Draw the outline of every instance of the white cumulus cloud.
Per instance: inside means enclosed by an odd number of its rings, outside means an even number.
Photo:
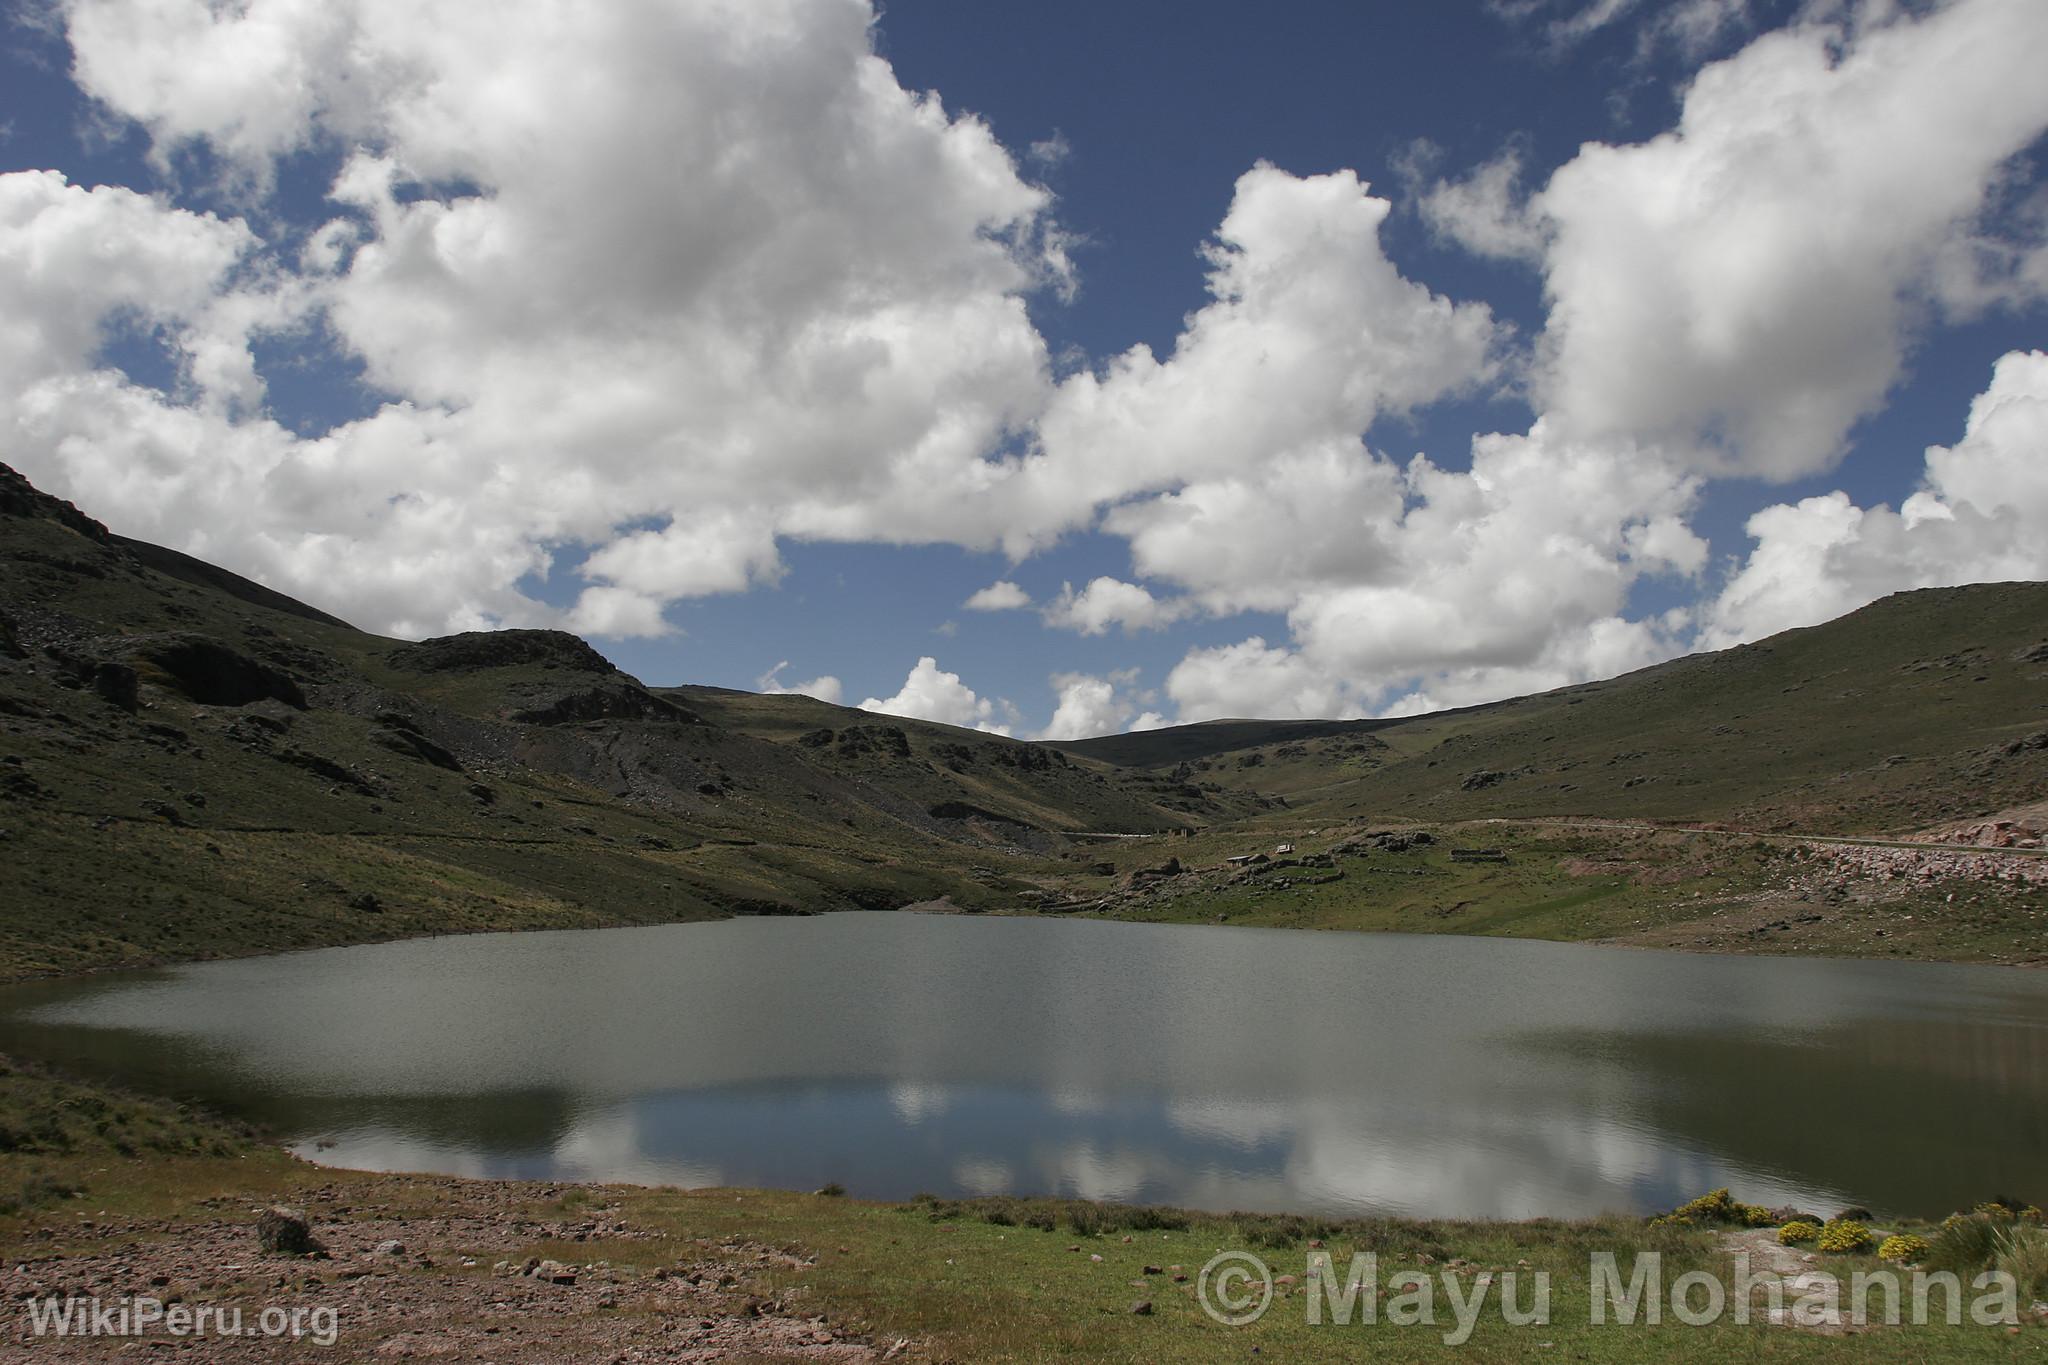
[[[2004,165],[2048,129],[2048,27],[2035,0],[1964,0],[1915,19],[1901,10],[1888,22],[1803,24],[1759,37],[1732,58],[1704,67],[1686,92],[1678,127],[1638,145],[1589,144],[1553,174],[1532,205],[1551,231],[1544,271],[1551,312],[1539,347],[1538,398],[1555,423],[1575,438],[1634,437],[1683,449],[1698,469],[1787,479],[1825,469],[1839,457],[1852,424],[1881,404],[1902,373],[1905,339],[1950,244],[1970,236]]]
[[[1031,597],[1018,584],[1007,580],[999,580],[973,594],[962,604],[965,609],[989,612],[1028,608],[1031,604]]]
[[[1007,700],[983,698],[963,682],[958,674],[941,670],[933,656],[920,657],[896,695],[885,699],[868,698],[859,703],[860,709],[976,729],[1003,735],[1010,734],[1016,718],[1015,709]]]
[[[1140,709],[1157,698],[1136,688],[1136,671],[1127,669],[1105,677],[1080,673],[1059,673],[1049,679],[1059,698],[1053,717],[1039,739],[1072,740],[1136,730],[1158,729],[1168,722],[1157,710]]]
[[[1742,567],[1713,603],[1704,643],[1717,647],[1832,618],[1897,590],[1975,582],[2048,579],[2048,379],[2048,352],[2013,352],[1999,359],[1988,387],[1973,400],[1963,438],[1954,446],[1928,449],[1922,486],[1893,510],[1888,506],[1859,507],[1842,491],[1766,508],[1751,516],[1746,527],[1756,542]]]
[[[1063,584],[1058,596],[1044,607],[1041,615],[1048,625],[1073,630],[1084,635],[1100,635],[1117,626],[1127,632],[1160,628],[1186,615],[1189,603],[1178,600],[1160,600],[1144,587],[1108,576],[1098,576],[1077,593],[1070,583]]]
[[[44,173],[7,176],[0,260],[10,262],[12,344],[0,357],[0,438],[27,474],[121,527],[209,557],[375,626],[405,633],[554,617],[520,582],[576,563],[591,592],[569,618],[586,629],[654,634],[667,601],[773,580],[780,536],[993,541],[1000,518],[956,516],[1001,475],[987,458],[1036,414],[1049,386],[1047,359],[1023,296],[1070,275],[1046,191],[1027,181],[984,124],[903,89],[873,48],[867,0],[735,0],[571,9],[536,0],[499,5],[282,0],[70,0],[62,6],[79,82],[112,115],[142,124],[158,156],[204,144],[260,202],[281,157],[306,153],[335,163],[327,225],[301,241],[266,211],[241,222],[204,218],[122,190],[79,191]],[[265,419],[247,341],[254,330],[295,326],[359,360],[386,402],[372,415],[306,440]],[[98,328],[134,309],[162,326],[193,389],[167,393],[131,381],[97,356]]]

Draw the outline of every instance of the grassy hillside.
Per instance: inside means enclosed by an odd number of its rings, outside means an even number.
[[[1896,832],[2048,798],[2048,585],[2012,584],[1902,595],[1822,627],[1542,696],[1398,721],[1227,721],[1052,747],[782,696],[700,687],[648,689],[563,632],[504,631],[411,642],[382,638],[188,556],[122,539],[0,466],[0,846],[11,892],[0,905],[0,977],[449,932],[656,922],[730,915],[900,906],[944,897],[961,909],[1591,938],[1690,933],[1668,941],[1735,951],[1811,950],[2028,960],[2040,938],[2021,882],[1961,872],[1904,885],[1869,871],[1870,903],[1898,921],[1807,910],[1840,876],[1736,849],[1648,857],[1619,833],[1520,837],[1514,870],[1345,862],[1312,873],[1228,867],[1223,856],[1295,839],[1319,856],[1386,823],[1435,826],[1444,843],[1499,841],[1470,819],[1589,817],[1786,831]],[[1104,834],[1171,836],[1168,843],[1071,839]],[[1156,876],[1171,848],[1186,869]]]
[[[1003,738],[834,710],[830,743],[785,743],[732,720],[735,711],[645,689],[580,640],[557,632],[511,631],[409,643],[378,637],[200,561],[120,538],[0,466],[0,840],[11,874],[0,926],[0,975],[60,971],[438,932],[623,923],[905,904],[945,895],[966,909],[1008,903],[1017,870],[1036,865],[1061,829],[1159,830],[1204,814],[1157,803],[1153,781]]]
[[[1142,769],[1124,770],[1093,757],[1075,756],[1061,746],[1029,744],[924,721],[876,715],[795,695],[762,695],[711,687],[665,688],[661,694],[728,731],[798,749],[808,760],[850,781],[872,782],[922,803],[927,812],[999,827],[1007,821],[1046,831],[1159,832],[1251,813],[1261,804],[1242,793],[1224,797]]]
[[[1832,622],[1721,652],[1694,656],[1625,676],[1490,706],[1341,731],[1327,723],[1218,722],[1071,745],[1084,754],[1149,768],[1177,762],[1193,780],[1281,796],[1303,815],[1460,819],[1573,815],[1680,822],[1719,821],[1746,828],[1846,833],[1899,831],[2004,810],[2048,797],[2048,584],[2012,583],[1901,593]]]

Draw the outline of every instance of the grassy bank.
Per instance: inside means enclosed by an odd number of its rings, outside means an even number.
[[[1985,874],[1921,880],[1872,865],[1861,846],[1731,832],[1566,823],[1483,821],[1393,827],[1374,821],[1310,822],[1271,816],[1260,821],[1179,838],[1116,842],[1089,851],[1087,869],[1039,881],[1062,912],[1161,923],[1220,923],[1277,928],[1455,934],[1628,944],[1741,954],[1774,953],[2040,965],[2048,960],[2041,886]],[[1970,854],[1994,873],[2038,854]],[[1461,859],[1459,849],[1487,849],[1499,858]],[[1264,862],[1232,865],[1227,859],[1262,854]]]
[[[1626,1274],[1638,1252],[1660,1253],[1666,1282],[1691,1269],[1730,1275],[1728,1231],[1710,1226],[1652,1226],[1637,1218],[1509,1223],[1228,1216],[1038,1200],[866,1202],[823,1194],[497,1183],[331,1171],[307,1165],[237,1130],[148,1098],[118,1095],[10,1066],[0,1087],[0,1240],[10,1301],[35,1293],[179,1295],[186,1304],[335,1310],[338,1360],[445,1354],[501,1360],[664,1358],[714,1347],[733,1360],[890,1359],[936,1361],[1188,1361],[1401,1359],[1718,1360],[2014,1360],[2048,1355],[2048,1328],[1946,1325],[1824,1332],[1779,1325],[1591,1325],[1590,1253],[1613,1251]],[[1402,1270],[1429,1276],[1437,1303],[1437,1326],[1308,1324],[1302,1278],[1316,1251],[1346,1268],[1355,1252],[1377,1255],[1379,1284]],[[1274,1306],[1254,1326],[1224,1327],[1203,1314],[1195,1293],[1200,1268],[1222,1249],[1255,1253],[1280,1277]],[[1550,1323],[1516,1327],[1487,1307],[1460,1347],[1440,1339],[1457,1328],[1446,1285],[1470,1294],[1483,1277],[1516,1272],[1526,1287],[1540,1270],[1552,1280]],[[329,1255],[313,1260],[259,1251],[253,1213],[278,1202],[303,1208]],[[559,1262],[574,1285],[516,1273],[532,1260]],[[1838,1274],[1879,1267],[1867,1254],[1824,1258]],[[39,1341],[35,1358],[64,1359],[61,1344]]]

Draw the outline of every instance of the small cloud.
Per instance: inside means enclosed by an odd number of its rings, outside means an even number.
[[[1056,130],[1047,138],[1029,143],[1026,160],[1041,171],[1049,171],[1064,163],[1072,154],[1072,146],[1062,131]]]
[[[1000,580],[971,595],[962,605],[968,610],[989,612],[1027,608],[1032,605],[1030,596],[1018,585],[1008,580]]]
[[[840,703],[843,695],[843,686],[839,678],[829,675],[822,675],[814,679],[785,685],[779,681],[779,674],[790,665],[788,660],[779,662],[756,680],[756,689],[766,695],[801,695],[836,705]]]
[[[1127,632],[1164,627],[1186,616],[1194,606],[1187,598],[1158,600],[1143,586],[1104,576],[1094,579],[1077,594],[1070,583],[1064,584],[1058,597],[1044,608],[1041,615],[1048,625],[1074,630],[1085,635],[1102,635],[1115,625]]]

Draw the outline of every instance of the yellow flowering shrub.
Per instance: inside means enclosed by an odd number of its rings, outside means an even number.
[[[1770,1211],[1760,1206],[1736,1202],[1727,1188],[1720,1188],[1687,1202],[1666,1215],[1653,1221],[1652,1225],[1734,1224],[1752,1227],[1768,1226],[1772,1221]]]
[[[1672,1211],[1675,1215],[1712,1222],[1728,1221],[1734,1205],[1730,1192],[1727,1188],[1720,1188],[1698,1197]]]
[[[1824,1252],[1841,1254],[1865,1251],[1875,1242],[1874,1236],[1865,1225],[1859,1222],[1840,1220],[1832,1220],[1819,1231],[1818,1249]]]
[[[1895,1234],[1884,1239],[1877,1252],[1880,1259],[1902,1265],[1917,1262],[1925,1256],[1929,1249],[1928,1240],[1913,1234]]]
[[[1795,1220],[1784,1225],[1778,1230],[1778,1241],[1784,1245],[1797,1245],[1812,1242],[1819,1238],[1823,1230],[1820,1225],[1806,1220]]]

